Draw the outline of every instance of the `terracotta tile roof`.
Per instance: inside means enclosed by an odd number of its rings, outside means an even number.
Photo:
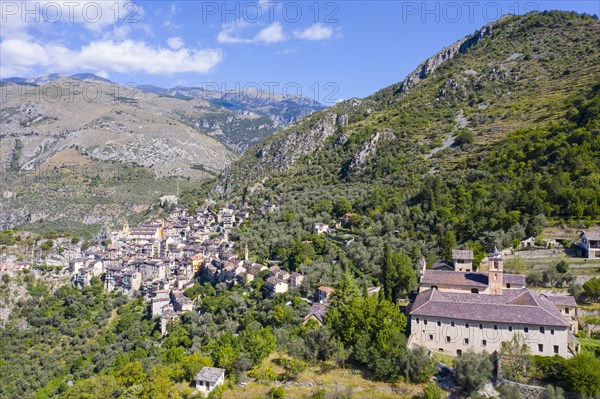
[[[435,285],[443,284],[472,287],[483,288],[487,287],[488,281],[487,274],[483,273],[467,272],[461,272],[438,270],[426,270],[423,276],[421,283]]]
[[[551,301],[527,289],[523,288],[518,290],[505,290],[502,295],[494,295],[440,292],[436,289],[429,289],[419,294],[412,305],[410,312],[410,316],[437,317],[482,322],[492,322],[565,327],[569,325]]]
[[[518,274],[510,274],[504,273],[503,276],[503,282],[506,283],[516,285],[520,285],[525,286],[526,284],[526,280],[524,275]]]
[[[215,382],[225,373],[225,369],[220,368],[208,367],[204,367],[196,374],[196,380],[204,381]]]
[[[322,286],[318,287],[318,290],[323,292],[326,293],[330,293],[332,294],[336,291],[333,288],[325,286]]]

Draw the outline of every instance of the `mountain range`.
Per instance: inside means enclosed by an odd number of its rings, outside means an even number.
[[[241,152],[258,142],[278,128],[286,126],[316,111],[324,110],[326,106],[310,98],[291,95],[287,96],[266,92],[255,87],[247,87],[223,91],[216,89],[214,84],[207,83],[200,87],[179,86],[172,88],[164,88],[148,84],[140,84],[129,83],[125,85],[131,93],[139,91],[145,93],[156,94],[162,97],[171,97],[183,100],[204,100],[215,106],[215,111],[209,116],[205,114],[203,119],[191,119],[184,121],[194,128],[219,140],[237,152]],[[83,82],[116,85],[116,83],[97,75],[90,73],[80,73],[71,75],[51,74],[26,78],[20,77],[15,77],[0,79],[0,87],[9,85],[32,86],[39,86],[66,79]],[[252,118],[234,118],[240,115]],[[246,119],[242,123],[239,119]]]
[[[225,168],[247,147],[256,143],[276,129],[324,107],[314,101],[297,97],[286,98],[258,93],[254,96],[233,92],[222,93],[193,88],[159,89],[154,87],[116,84],[97,75],[82,73],[69,76],[54,74],[29,78],[9,78],[0,82],[2,98],[0,144],[0,161],[2,165],[2,194],[0,226],[11,226],[33,221],[57,224],[59,220],[83,221],[84,225],[122,220],[132,208],[137,212],[144,210],[164,195],[177,193],[177,186],[184,187],[213,176]],[[93,188],[99,203],[80,197]],[[97,184],[99,170],[101,177],[110,178],[103,184]],[[129,176],[126,184],[122,183],[124,176]],[[151,184],[157,179],[163,184]]]

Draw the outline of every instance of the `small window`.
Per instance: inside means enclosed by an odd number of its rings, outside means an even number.
[[[457,349],[457,355],[460,356],[462,355],[462,350],[461,349]]]
[[[476,294],[480,293],[478,292],[480,291],[476,288],[472,288],[471,291],[471,293]]]
[[[427,325],[427,321],[428,320],[424,319],[424,325]]]
[[[538,350],[539,352],[543,352],[543,344],[538,344]]]
[[[557,354],[559,353],[559,347],[558,345],[554,345],[554,353]]]
[[[439,353],[440,352],[444,352],[444,349],[442,348],[438,348]]]
[[[483,324],[479,324],[479,329],[483,329]]]
[[[511,332],[512,332],[512,328],[513,330],[512,326],[508,326],[508,331]]]
[[[486,346],[487,345],[487,341],[486,340],[482,340],[482,346]]]
[[[469,344],[469,338],[465,338],[464,341],[465,344]]]
[[[433,336],[431,333],[429,336],[429,340],[433,340]]]
[[[416,323],[419,323],[419,318],[416,318]]]
[[[441,326],[441,322],[439,321],[437,321],[437,326]]]
[[[529,332],[529,328],[528,327],[524,327],[524,332],[527,333]]]
[[[506,284],[506,285],[508,289],[511,288],[511,284],[509,283]]]
[[[554,329],[551,329],[550,331],[551,335],[554,335]]]
[[[449,336],[446,337],[446,342],[451,342],[451,337]]]
[[[570,310],[567,306],[565,309],[565,313],[568,314],[569,314]]]
[[[465,328],[469,328],[469,323],[466,323],[465,326]]]
[[[497,330],[497,328],[498,330],[497,325],[495,325],[493,326],[494,330]]]
[[[540,333],[543,334],[545,333],[545,327],[541,326],[540,327]]]
[[[452,328],[453,327],[455,326],[455,322],[453,320],[451,323]]]

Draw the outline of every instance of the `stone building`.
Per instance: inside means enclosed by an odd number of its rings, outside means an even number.
[[[409,345],[423,346],[435,352],[441,352],[453,355],[460,355],[468,349],[472,349],[477,352],[485,351],[492,352],[499,350],[503,341],[509,341],[516,333],[522,336],[534,355],[553,356],[557,354],[567,358],[578,352],[579,346],[574,334],[573,322],[576,309],[572,297],[556,297],[540,294],[526,288],[524,275],[503,274],[503,260],[501,254],[496,250],[489,257],[488,272],[481,273],[427,270],[423,271],[419,293],[408,309],[411,329]]]

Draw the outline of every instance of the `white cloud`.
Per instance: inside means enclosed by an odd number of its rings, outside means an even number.
[[[298,30],[294,31],[294,36],[299,39],[314,41],[326,40],[331,38],[333,35],[333,29],[329,27],[325,26],[319,22],[303,30]]]
[[[170,48],[174,50],[178,50],[184,46],[184,42],[181,37],[170,37],[167,41],[167,43]]]
[[[241,31],[245,30],[250,24],[243,22],[239,22],[237,23],[227,23],[222,25],[222,29],[219,33],[217,39],[219,43],[263,43],[267,44],[285,41],[287,38],[284,33],[281,25],[279,22],[275,22],[260,31],[252,38],[245,38],[240,36]]]
[[[82,27],[97,38],[122,40],[126,39],[133,29],[141,29],[148,33],[149,27],[140,21],[144,13],[144,9],[136,3],[128,0],[105,1],[99,0],[80,0],[76,1],[62,0],[26,0],[18,2],[11,2],[0,0],[0,18],[2,25],[0,32],[0,39],[27,39],[32,40],[33,35],[30,31],[35,27],[38,31],[35,36],[51,31],[58,33],[64,31],[61,25],[69,25],[75,27]]]
[[[254,40],[258,42],[267,43],[273,43],[280,42],[286,40],[281,24],[278,22],[274,22],[269,26],[260,31],[255,37]]]
[[[94,41],[78,50],[74,51],[60,45],[49,44],[45,45],[20,39],[8,39],[0,42],[0,57],[2,61],[0,68],[0,76],[25,75],[41,67],[48,71],[64,73],[85,70],[99,70],[107,72],[127,73],[144,72],[150,74],[169,74],[189,72],[200,73],[205,73],[210,71],[222,61],[222,52],[218,49],[195,49],[181,48],[177,50],[150,47],[147,43],[128,40],[117,43],[109,40]]]

